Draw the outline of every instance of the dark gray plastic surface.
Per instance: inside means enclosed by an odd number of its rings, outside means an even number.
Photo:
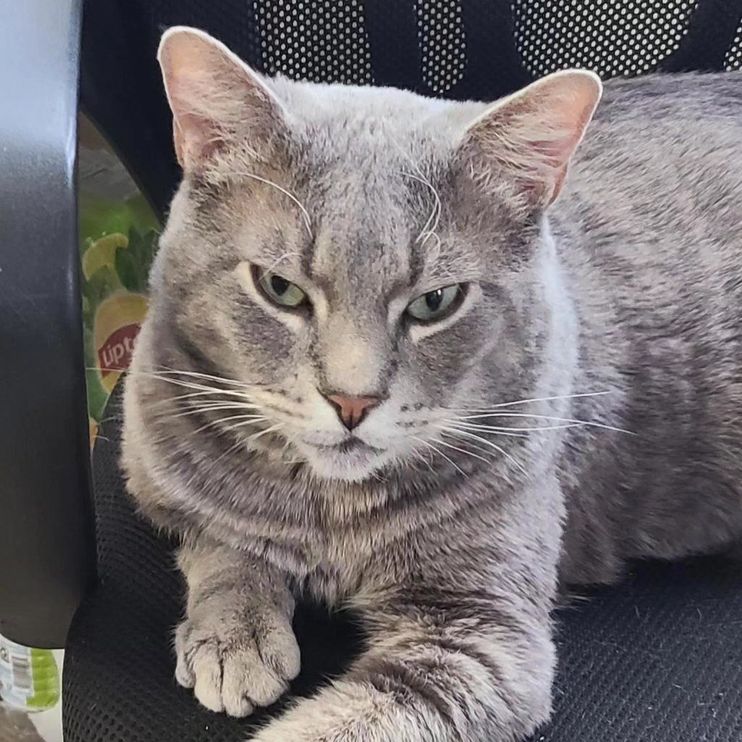
[[[79,283],[75,188],[76,126],[81,0],[24,0],[0,3],[0,633],[28,645],[62,647],[73,614],[93,575],[94,563]]]

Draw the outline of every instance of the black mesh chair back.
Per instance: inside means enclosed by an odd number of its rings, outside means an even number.
[[[403,87],[426,95],[462,99],[494,100],[549,72],[571,66],[591,68],[604,77],[631,76],[659,70],[670,71],[739,69],[742,65],[742,0],[595,0],[583,3],[568,0],[227,0],[211,3],[196,0],[89,0],[83,25],[82,105],[118,147],[160,212],[164,211],[179,177],[171,152],[171,124],[154,55],[162,30],[173,25],[194,25],[213,34],[259,70],[303,80]]]

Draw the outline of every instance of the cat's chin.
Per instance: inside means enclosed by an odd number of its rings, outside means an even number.
[[[373,477],[386,461],[383,453],[369,447],[348,451],[337,447],[305,445],[301,446],[302,453],[310,469],[317,478],[337,481],[354,482],[360,482]]]

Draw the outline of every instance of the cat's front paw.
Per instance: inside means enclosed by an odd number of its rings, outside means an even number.
[[[298,675],[300,668],[300,651],[288,618],[270,609],[213,611],[207,603],[181,623],[176,632],[175,643],[177,657],[176,678],[180,685],[193,689],[197,700],[208,709],[239,717],[250,715],[256,706],[267,706],[273,703],[287,690],[289,682]]]

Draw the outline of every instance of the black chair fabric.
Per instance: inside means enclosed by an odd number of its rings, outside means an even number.
[[[179,176],[171,146],[171,124],[154,55],[162,30],[176,24],[192,25],[209,31],[261,71],[315,81],[398,86],[429,95],[460,99],[493,100],[518,88],[533,78],[570,65],[591,68],[605,77],[636,75],[658,70],[675,71],[737,69],[742,68],[742,0],[588,0],[332,0],[221,0],[211,3],[200,0],[86,0],[83,28],[81,95],[83,107],[110,137],[161,214],[165,212]]]
[[[742,738],[742,567],[736,562],[709,558],[683,564],[647,564],[636,567],[622,584],[575,599],[556,614],[560,662],[555,688],[554,722],[535,736],[532,742],[739,742]],[[242,742],[265,716],[240,722],[199,708],[191,693],[175,686],[171,633],[183,613],[182,585],[172,559],[172,544],[158,537],[134,513],[118,470],[120,423],[118,396],[113,398],[109,420],[103,426],[94,457],[100,585],[77,615],[69,639],[64,672],[64,714],[65,742]],[[302,606],[295,622],[302,649],[304,670],[291,693],[305,694],[340,671],[362,646],[361,637],[350,616],[329,617],[322,608]]]
[[[157,208],[164,214],[179,175],[171,150],[171,126],[153,54],[162,29],[173,24],[193,24],[212,32],[259,69],[306,79],[396,85],[430,95],[493,100],[546,72],[572,65],[594,68],[604,76],[640,74],[655,70],[738,69],[742,66],[742,0],[595,0],[589,4],[560,0],[304,0],[220,0],[87,0],[83,23],[82,106],[109,136]],[[742,576],[736,563],[704,559],[681,565],[641,565],[619,586],[599,591],[559,612],[560,671],[555,687],[554,722],[534,737],[534,742],[738,742],[742,737]],[[200,709],[189,693],[175,687],[170,636],[182,610],[182,587],[172,563],[170,547],[137,518],[125,496],[117,466],[120,425],[115,401],[111,421],[105,424],[94,457],[100,583],[78,613],[69,638],[64,680],[65,742],[238,742],[250,732],[252,721],[236,721]],[[306,692],[339,670],[358,649],[360,639],[349,616],[329,621],[321,609],[302,608],[296,620],[306,667],[293,692]]]

